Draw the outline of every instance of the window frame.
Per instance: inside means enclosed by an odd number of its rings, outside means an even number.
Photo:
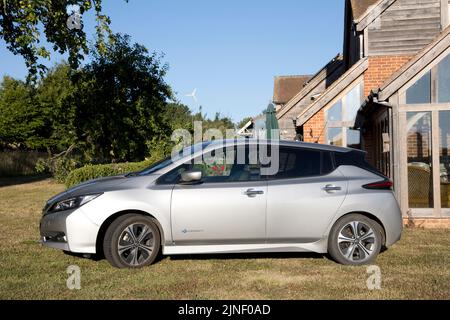
[[[341,129],[342,137],[342,147],[348,147],[347,130],[354,128],[355,121],[350,121],[346,120],[348,113],[348,106],[347,102],[348,96],[357,86],[360,86],[360,105],[364,100],[364,76],[360,76],[348,86],[346,90],[345,90],[328,104],[324,109],[325,127],[324,133],[325,137],[326,144],[331,145],[328,135],[328,129],[336,128]],[[328,111],[334,107],[337,102],[341,102],[342,114],[342,121],[328,121]],[[360,136],[360,144],[361,142],[361,134]]]
[[[434,80],[436,75],[432,71],[437,69],[433,68],[426,72],[415,82],[405,90],[405,94],[406,104],[410,105],[414,105],[427,104],[433,103],[434,94],[436,90],[434,87],[436,84]],[[427,90],[427,99],[429,93],[429,103],[428,101],[418,102],[408,102],[408,94],[410,90],[411,90],[423,80],[424,80],[426,76],[429,80],[426,84],[430,87],[426,88]]]
[[[436,58],[429,68],[425,68],[413,78],[399,90],[400,98],[400,106],[410,106],[419,108],[424,106],[435,105],[447,106],[450,102],[439,102],[439,74],[438,70],[440,63],[444,61],[446,58],[450,58],[450,47],[439,56],[441,57]],[[431,103],[407,103],[407,93],[409,89],[413,87],[416,83],[424,77],[428,73],[430,73],[431,81],[430,80]]]
[[[222,146],[209,150],[204,150],[200,155],[194,156],[190,156],[188,160],[178,165],[174,168],[163,174],[156,181],[157,185],[180,185],[180,174],[177,178],[177,181],[163,182],[164,178],[171,174],[175,171],[180,169],[181,167],[193,162],[199,157],[203,157],[207,154],[214,152],[220,149],[224,149],[225,153],[228,148],[233,148],[235,152],[239,146],[246,148],[250,146],[250,144],[238,145],[235,144],[234,146]],[[205,181],[204,182],[202,178],[202,184],[225,184],[240,183],[259,182],[263,182],[267,180],[260,174],[260,178],[257,180],[228,181]],[[261,165],[258,158],[258,164],[254,165],[261,169]],[[234,162],[236,162],[237,157],[237,153],[235,153]]]
[[[287,146],[279,145],[279,150],[284,149],[290,149],[298,151],[312,151],[320,153],[321,160],[320,169],[320,175],[314,175],[299,177],[274,178],[272,179],[267,176],[260,175],[260,180],[227,181],[217,182],[211,181],[206,181],[201,184],[222,184],[243,183],[268,182],[283,181],[292,180],[307,179],[323,177],[332,174],[337,168],[335,160],[334,152],[332,151],[318,149],[303,147]],[[190,157],[188,160],[172,169],[162,175],[157,179],[156,184],[165,186],[170,185],[180,185],[179,176],[177,181],[163,182],[164,178],[188,163],[193,161],[196,158],[200,156],[199,154],[197,157]],[[324,157],[327,153],[330,158],[330,170],[326,172],[324,170]],[[201,156],[211,152],[213,150],[209,150],[209,151],[202,153]],[[259,165],[261,170],[262,166],[259,162],[257,165]]]
[[[399,128],[406,128],[407,122],[406,117],[408,112],[425,112],[430,111],[432,114],[432,154],[433,168],[440,168],[439,145],[439,111],[450,111],[450,103],[438,103],[437,80],[437,67],[450,53],[450,48],[447,48],[437,56],[426,66],[398,90],[399,124]],[[401,204],[403,212],[409,212],[415,218],[445,218],[450,217],[450,208],[442,208],[441,203],[441,193],[440,184],[436,183],[433,184],[434,202],[434,207],[429,209],[425,208],[410,208],[408,200],[408,179],[401,178],[399,187],[401,190]],[[435,69],[432,72],[432,102],[425,104],[406,104],[406,91],[425,74],[429,71]],[[401,164],[399,172],[399,177],[407,177],[408,173],[407,168],[407,144],[406,133],[400,129],[400,135],[399,160]],[[440,170],[433,169],[433,181],[440,181]]]
[[[262,180],[265,180],[269,182],[297,180],[305,179],[318,178],[327,176],[333,173],[337,168],[335,162],[334,156],[334,152],[332,151],[318,149],[303,147],[286,146],[280,145],[280,153],[282,149],[289,149],[299,151],[311,151],[320,153],[320,174],[316,175],[303,176],[299,177],[285,177],[271,178],[268,176],[261,176]],[[323,171],[324,165],[324,154],[328,154],[330,158],[331,169],[328,173]]]

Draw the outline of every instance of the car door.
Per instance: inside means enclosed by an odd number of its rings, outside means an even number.
[[[268,176],[267,221],[267,238],[270,243],[288,242],[293,243],[305,243],[317,241],[322,237],[332,219],[343,202],[347,192],[347,181],[337,170],[333,170],[333,164],[330,152],[310,149],[280,147],[279,158],[279,170],[276,175]]]
[[[227,156],[227,150],[223,151],[224,159],[208,165],[198,158],[176,169],[175,176],[184,170],[200,169],[203,173],[202,183],[189,185],[181,184],[175,184],[172,194],[171,209],[172,231],[173,239],[176,245],[195,245],[264,243],[266,236],[265,230],[266,216],[267,181],[261,179],[259,163],[250,164],[248,160],[248,148],[245,149],[245,163],[238,163],[236,149],[234,148],[235,156],[232,164],[226,164],[224,160]]]

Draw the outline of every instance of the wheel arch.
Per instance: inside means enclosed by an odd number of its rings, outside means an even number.
[[[160,223],[155,216],[147,212],[140,210],[124,210],[115,213],[107,218],[102,224],[97,235],[96,244],[96,251],[97,255],[104,256],[103,249],[103,243],[107,229],[116,219],[122,216],[129,214],[136,214],[149,217],[153,219],[158,228],[160,234],[161,240],[161,247],[160,249],[162,253],[165,242],[165,238],[164,231]]]
[[[363,216],[374,221],[381,227],[382,235],[382,246],[384,247],[386,244],[386,230],[384,225],[380,219],[375,215],[371,213],[363,211],[354,211],[343,214],[331,225],[330,231],[337,222],[349,215],[356,214],[358,214]]]

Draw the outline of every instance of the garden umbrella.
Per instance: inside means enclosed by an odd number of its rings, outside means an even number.
[[[271,103],[270,103],[265,113],[266,113],[266,124],[267,138],[268,140],[275,139],[279,139],[279,134],[274,134],[276,133],[271,131],[274,130],[279,130],[279,124],[276,115],[276,110],[273,104]]]

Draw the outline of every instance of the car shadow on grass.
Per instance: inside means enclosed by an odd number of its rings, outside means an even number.
[[[195,254],[179,255],[165,256],[161,258],[162,260],[168,258],[171,260],[244,260],[267,259],[315,259],[319,260],[320,259],[329,258],[327,254],[322,254],[306,252],[307,253],[248,253],[226,254],[215,254],[193,255]]]
[[[221,260],[223,261],[230,260],[252,260],[275,259],[309,259],[320,260],[324,259],[331,260],[328,254],[321,254],[309,252],[302,253],[248,253],[226,254],[197,254],[175,255],[164,256],[160,253],[154,262],[154,264],[165,260],[180,261],[185,261],[189,260],[196,261]],[[67,255],[83,259],[86,259],[94,261],[101,261],[106,259],[103,254],[83,254],[67,252],[63,252]]]

